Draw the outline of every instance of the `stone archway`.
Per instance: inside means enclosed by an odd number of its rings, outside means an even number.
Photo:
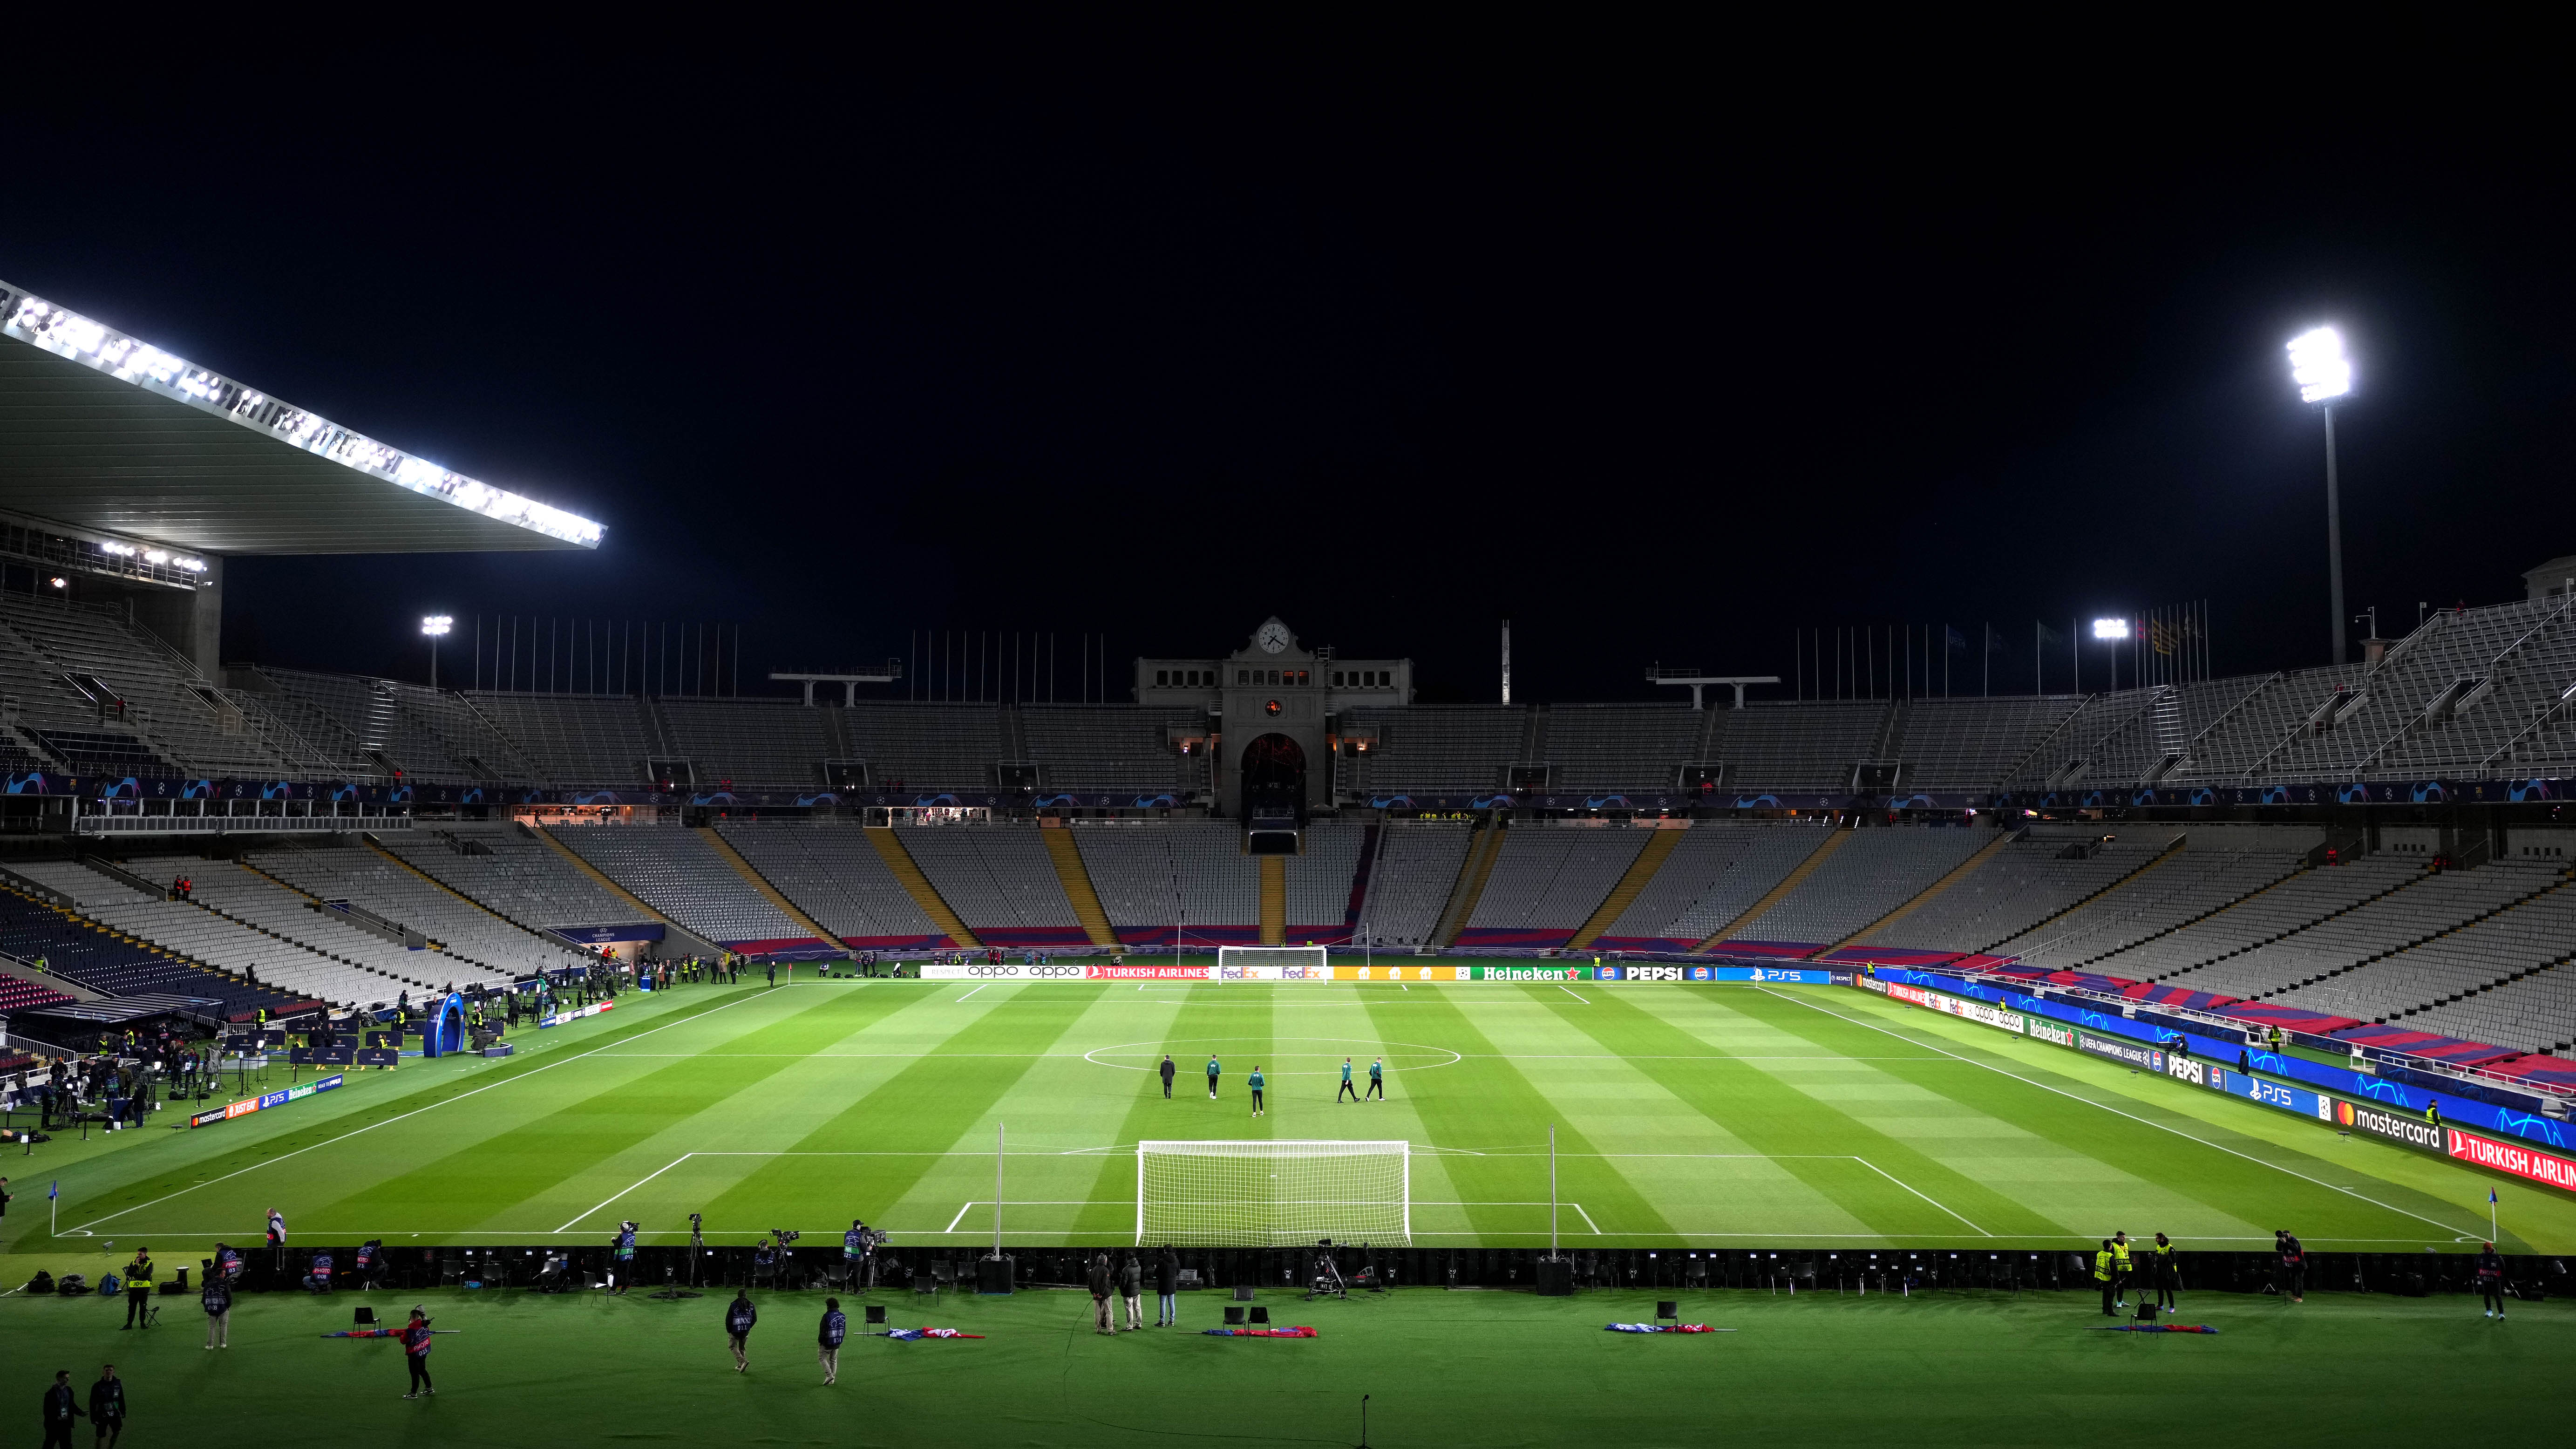
[[[1306,799],[1306,751],[1292,736],[1280,733],[1266,733],[1253,738],[1242,751],[1237,764],[1243,818],[1288,815],[1303,818]]]

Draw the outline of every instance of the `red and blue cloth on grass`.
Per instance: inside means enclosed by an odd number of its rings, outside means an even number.
[[[1260,1338],[1286,1338],[1307,1339],[1317,1337],[1317,1331],[1311,1326],[1297,1326],[1285,1328],[1222,1327],[1202,1330],[1203,1335]]]
[[[1606,1325],[1606,1331],[1624,1333],[1646,1334],[1663,1333],[1704,1334],[1714,1332],[1710,1326],[1703,1324],[1663,1325],[1648,1323],[1624,1323],[1614,1322]]]
[[[900,1328],[887,1330],[881,1335],[898,1341],[912,1341],[924,1339],[982,1339],[983,1335],[971,1334],[952,1329],[929,1327],[917,1328]]]

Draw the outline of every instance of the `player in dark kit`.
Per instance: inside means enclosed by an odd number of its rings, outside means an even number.
[[[1171,1099],[1176,1073],[1176,1067],[1170,1055],[1166,1053],[1160,1065],[1159,1071],[1163,1092],[1166,1099]]]
[[[736,1298],[726,1306],[725,1325],[729,1338],[729,1348],[736,1361],[737,1372],[747,1372],[747,1337],[756,1324],[757,1314],[746,1290],[738,1289]]]
[[[1353,1069],[1351,1059],[1347,1057],[1341,1067],[1339,1092],[1337,1092],[1336,1103],[1346,1097],[1356,1102],[1361,1100],[1353,1084]]]
[[[1212,1053],[1206,1067],[1209,1100],[1216,1100],[1218,1096],[1220,1065],[1218,1060]]]
[[[1369,1078],[1368,1097],[1384,1101],[1382,1058],[1374,1059],[1369,1070]]]

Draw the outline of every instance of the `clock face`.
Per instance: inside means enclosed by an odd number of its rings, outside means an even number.
[[[1265,623],[1255,636],[1255,641],[1266,653],[1279,654],[1291,643],[1291,636],[1286,626],[1275,619]]]

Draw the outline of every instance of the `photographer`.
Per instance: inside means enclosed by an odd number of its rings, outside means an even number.
[[[636,1247],[637,1223],[632,1220],[624,1220],[612,1245],[611,1262],[609,1273],[609,1296],[624,1296],[631,1284]]]
[[[207,1350],[228,1349],[229,1314],[233,1299],[231,1284],[226,1274],[219,1269],[209,1272],[200,1292],[201,1305],[207,1317]]]
[[[151,1327],[149,1310],[155,1268],[146,1248],[138,1247],[134,1257],[125,1270],[127,1315],[123,1328]]]

